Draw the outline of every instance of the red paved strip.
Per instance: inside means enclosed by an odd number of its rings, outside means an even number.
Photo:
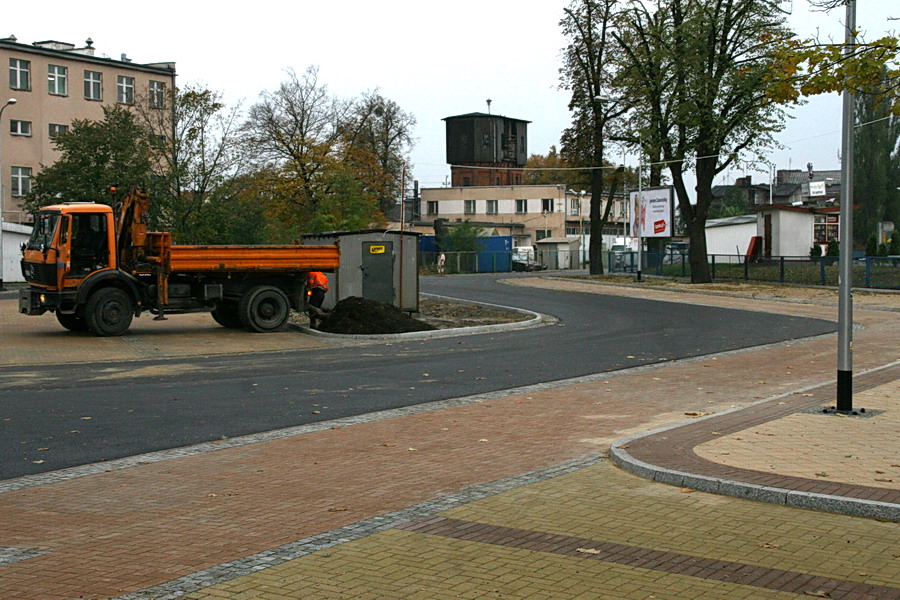
[[[505,527],[469,521],[437,517],[431,517],[401,525],[398,529],[417,533],[528,550],[603,561],[633,567],[742,585],[746,585],[778,591],[847,600],[877,599],[882,600],[900,600],[900,588],[880,586],[758,566],[601,541]]]
[[[630,441],[627,452],[634,458],[653,465],[673,470],[711,477],[805,492],[900,504],[900,491],[876,487],[776,474],[716,463],[699,456],[693,451],[696,446],[722,436],[745,430],[810,408],[833,405],[836,393],[834,383],[808,391],[806,396],[791,396],[783,398],[780,403],[768,402],[720,416],[695,422]],[[900,365],[854,377],[854,389],[858,392],[873,388],[900,378]]]

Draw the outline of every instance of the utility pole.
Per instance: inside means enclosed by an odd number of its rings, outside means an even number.
[[[853,252],[852,239],[854,148],[855,120],[854,116],[854,94],[848,89],[844,89],[842,99],[842,188],[840,208],[839,237],[839,282],[838,348],[837,367],[837,397],[836,410],[840,413],[853,413],[852,384],[852,275]],[[844,54],[846,58],[852,56],[856,46],[856,0],[846,0],[846,32]]]

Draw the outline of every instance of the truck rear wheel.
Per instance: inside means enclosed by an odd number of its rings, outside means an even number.
[[[231,328],[239,328],[244,327],[238,314],[238,306],[233,303],[220,303],[211,312],[212,317],[216,322],[224,327]]]
[[[110,336],[118,336],[124,334],[130,326],[133,316],[133,305],[131,299],[127,293],[117,288],[109,287],[98,290],[89,297],[85,309],[85,318],[88,328],[92,334],[103,337]]]
[[[74,332],[83,332],[88,331],[88,327],[87,323],[83,317],[77,314],[66,314],[62,313],[57,310],[55,314],[58,321],[64,328]]]
[[[286,294],[276,287],[270,286],[257,286],[247,291],[241,298],[238,309],[239,318],[245,328],[258,332],[270,332],[280,330],[287,322],[290,312],[290,304]]]

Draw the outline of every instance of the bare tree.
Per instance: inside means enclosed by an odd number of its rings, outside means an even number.
[[[402,194],[401,185],[403,168],[408,162],[408,155],[413,143],[412,133],[416,123],[415,117],[405,111],[395,102],[384,97],[376,90],[364,94],[352,103],[342,127],[344,132],[344,141],[348,146],[347,155],[351,157],[359,156],[354,150],[362,151],[372,157],[381,173],[380,178],[382,183],[377,191],[380,209],[385,213]]]

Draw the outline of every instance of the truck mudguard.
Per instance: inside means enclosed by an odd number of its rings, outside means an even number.
[[[136,278],[128,273],[117,269],[105,269],[91,274],[80,284],[78,289],[77,304],[81,305],[85,303],[92,292],[99,284],[112,280],[118,281],[124,284],[119,286],[125,288],[131,296],[134,302],[135,315],[138,316],[143,309],[143,297],[140,293],[138,283]]]

